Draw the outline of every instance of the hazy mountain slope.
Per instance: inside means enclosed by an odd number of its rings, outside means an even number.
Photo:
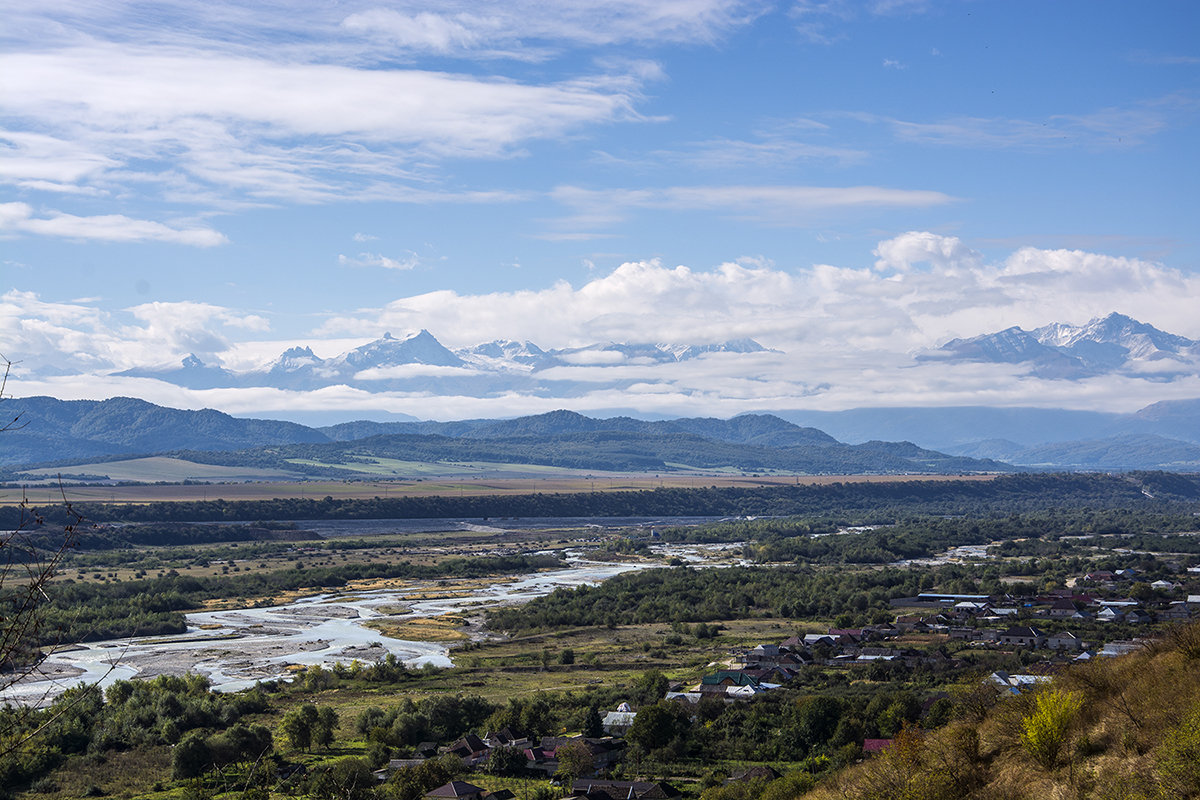
[[[1200,469],[1200,445],[1149,434],[1126,434],[1105,439],[1054,443],[1025,448],[1016,448],[1003,453],[1005,461],[1018,465],[1089,469],[1161,469],[1190,471]],[[962,448],[956,451],[961,455],[980,458],[996,451],[992,446]]]
[[[906,407],[864,408],[833,412],[811,411],[776,411],[777,415],[796,424],[817,428],[844,442],[862,442],[870,440],[911,441],[921,446],[938,449],[989,439],[1006,439],[1028,447],[1043,442],[1101,438],[1125,432],[1123,426],[1132,424],[1131,415],[1058,409],[977,407]]]
[[[19,415],[22,428],[5,434],[0,444],[0,463],[10,464],[125,453],[152,453],[184,448],[199,450],[231,450],[267,445],[328,441],[328,437],[316,430],[292,423],[257,419],[239,419],[211,409],[196,411],[172,409],[131,398],[117,398],[101,401],[63,401],[47,397],[5,399],[3,410],[8,417]]]
[[[477,461],[547,465],[567,468],[624,471],[652,471],[691,467],[710,469],[731,468],[746,472],[771,471],[835,474],[860,473],[931,473],[969,471],[1011,471],[1011,467],[996,462],[976,461],[937,454],[914,459],[886,452],[883,448],[859,448],[839,444],[798,446],[778,448],[719,441],[681,432],[663,434],[610,430],[579,430],[563,433],[454,438],[445,436],[404,434],[379,436],[348,442],[298,445],[220,454],[188,454],[196,460],[245,466],[281,467],[296,459],[336,466],[382,458],[406,461]]]

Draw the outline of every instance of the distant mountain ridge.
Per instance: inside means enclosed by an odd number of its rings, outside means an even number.
[[[308,347],[289,347],[280,356],[259,368],[237,372],[205,363],[191,353],[177,365],[152,368],[140,367],[115,373],[123,377],[151,378],[194,389],[267,386],[284,389],[305,390],[343,384],[375,391],[401,390],[451,391],[481,394],[502,390],[531,391],[541,386],[568,382],[547,372],[556,367],[679,363],[712,354],[752,354],[769,350],[748,337],[719,343],[612,343],[546,350],[529,341],[499,340],[453,350],[444,346],[425,329],[397,338],[386,332],[383,337],[329,359],[320,358]]]
[[[264,447],[349,444],[375,438],[391,451],[398,447],[391,437],[420,445],[427,454],[434,439],[461,442],[453,447],[520,459],[522,443],[551,456],[556,446],[572,448],[572,463],[585,463],[587,442],[602,449],[620,446],[639,453],[639,464],[663,463],[666,451],[695,453],[706,447],[751,468],[821,469],[821,463],[847,471],[902,471],[1003,469],[1005,463],[1041,469],[1141,469],[1200,470],[1200,400],[1162,401],[1130,414],[1023,408],[893,408],[741,415],[730,419],[690,418],[650,421],[631,417],[593,418],[565,410],[507,420],[416,421],[390,422],[356,421],[318,428],[271,420],[236,418],[213,410],[191,411],[166,408],[128,397],[99,401],[69,401],[36,397],[4,400],[0,408],[8,418],[19,416],[23,427],[0,435],[0,465],[105,459],[177,451],[236,451]],[[785,459],[778,452],[792,449]]]
[[[3,434],[0,462],[7,465],[76,461],[170,453],[209,463],[295,468],[296,460],[331,464],[323,474],[364,459],[495,461],[590,469],[635,470],[670,470],[677,466],[830,473],[1008,471],[1006,464],[930,451],[908,443],[871,442],[851,447],[814,428],[802,427],[770,415],[746,415],[727,420],[703,417],[650,422],[629,417],[598,419],[565,410],[508,420],[482,420],[448,423],[350,423],[321,430],[290,423],[235,418],[219,412],[169,409],[126,397],[102,401],[66,401],[41,397],[5,400],[4,412],[19,417],[24,428]]]
[[[121,397],[100,401],[85,400],[65,401],[47,397],[6,398],[1,407],[8,419],[17,418],[17,427],[0,435],[0,464],[20,464],[132,454],[146,454],[177,449],[232,450],[266,445],[326,442],[329,438],[319,431],[295,423],[260,419],[241,419],[210,409],[196,411],[167,408],[134,398]]]
[[[1134,372],[1139,375],[1195,373],[1200,362],[1200,342],[1168,333],[1119,313],[1113,313],[1080,326],[1056,322],[1027,332],[1016,326],[1001,331],[965,339],[953,339],[934,352],[918,356],[919,360],[968,361],[1027,365],[1032,374],[1042,378],[1070,380],[1111,373]]]
[[[1166,469],[1191,472],[1200,471],[1200,445],[1150,434],[1125,434],[1104,439],[1063,442],[1024,447],[1011,442],[980,442],[975,445],[949,449],[956,454],[976,458],[991,458],[1021,466],[1097,470]]]

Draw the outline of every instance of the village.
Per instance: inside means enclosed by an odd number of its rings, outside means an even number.
[[[985,595],[927,592],[890,601],[897,614],[891,623],[800,632],[781,640],[732,650],[694,683],[669,682],[661,697],[695,719],[702,705],[749,703],[770,692],[784,688],[815,670],[844,674],[849,680],[886,681],[923,669],[942,675],[975,673],[975,680],[1002,695],[1016,695],[1050,681],[1056,672],[1073,663],[1123,655],[1140,649],[1165,628],[1200,616],[1200,595],[1183,593],[1184,582],[1200,573],[1200,567],[1175,567],[1180,581],[1160,579],[1146,584],[1136,570],[1092,571],[1068,581],[1073,585],[1034,595]],[[665,781],[627,780],[620,766],[638,719],[640,708],[624,701],[595,720],[598,729],[571,736],[526,737],[508,727],[479,736],[471,733],[449,744],[422,742],[410,758],[392,759],[374,774],[382,782],[398,770],[449,754],[457,758],[467,770],[494,773],[496,760],[505,759],[511,773],[550,778],[562,797],[592,800],[669,800],[682,791]],[[431,800],[513,800],[511,790],[488,791],[464,780],[453,780],[425,794]],[[724,779],[728,783],[780,777],[771,766],[761,765],[734,772]],[[856,743],[862,758],[869,758],[892,745],[892,737],[864,737]],[[923,716],[945,692],[931,693],[921,708]]]

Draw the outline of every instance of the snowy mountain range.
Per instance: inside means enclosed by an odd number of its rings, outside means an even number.
[[[529,341],[500,340],[453,350],[444,346],[426,329],[397,339],[387,332],[383,337],[327,360],[318,356],[308,347],[293,347],[258,369],[237,372],[205,363],[191,353],[176,366],[131,369],[116,374],[127,377],[153,378],[193,389],[259,386],[300,390],[343,384],[375,391],[452,391],[476,394],[508,390],[534,390],[550,381],[561,391],[573,382],[545,373],[555,367],[645,365],[677,363],[712,354],[748,354],[769,351],[751,338],[704,344],[643,344],[611,343],[572,348],[546,350]]]
[[[1063,323],[1054,323],[1029,331],[1016,327],[971,338],[950,340],[935,352],[918,355],[921,360],[963,361],[1028,365],[1032,374],[1043,378],[1070,380],[1104,374],[1127,373],[1142,377],[1169,376],[1195,372],[1200,364],[1200,342],[1168,333],[1124,315],[1113,313],[1080,326]]]

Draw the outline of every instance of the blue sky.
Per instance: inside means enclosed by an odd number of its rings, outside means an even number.
[[[510,337],[559,348],[601,341],[718,341],[747,335],[792,357],[780,371],[805,371],[803,387],[673,395],[668,406],[648,391],[645,409],[726,413],[785,405],[833,408],[893,402],[975,402],[1133,408],[1163,397],[1200,395],[1197,381],[1051,386],[1000,372],[970,377],[915,370],[913,356],[950,338],[1122,312],[1182,335],[1199,338],[1196,122],[1200,106],[1200,7],[1191,2],[1019,2],[624,0],[620,2],[108,2],[5,3],[0,45],[0,353],[19,361],[16,391],[70,396],[137,394],[159,402],[246,412],[329,402],[315,397],[203,392],[108,377],[121,369],[173,362],[190,352],[233,368],[250,368],[301,342],[328,356],[384,333],[427,328],[451,347]],[[510,406],[347,396],[347,408],[383,407],[424,416],[539,410],[537,403],[506,399]],[[746,378],[733,362],[702,377]]]

